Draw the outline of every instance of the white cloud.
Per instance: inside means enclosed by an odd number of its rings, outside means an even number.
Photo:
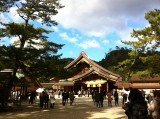
[[[151,43],[146,46],[149,48],[151,48],[155,46],[156,42],[154,39],[152,42],[151,40]]]
[[[123,44],[121,40],[116,40],[116,42],[115,40],[116,44],[120,45],[124,45]]]
[[[4,22],[5,23],[9,22],[9,20],[4,16],[5,15],[1,13],[0,16],[0,21]],[[1,25],[0,27],[2,27]]]
[[[89,40],[85,41],[77,45],[85,49],[92,48],[100,48],[100,44],[95,40]]]
[[[9,11],[9,12],[8,16],[9,20],[16,22],[18,22],[22,20],[20,16],[18,15],[17,10],[19,8],[15,7],[11,7]]]
[[[12,7],[10,8],[8,13],[1,13],[0,16],[0,21],[4,22],[2,23],[15,22],[21,22],[22,20],[22,18],[18,15],[17,11],[17,7]]]
[[[105,35],[106,34],[102,31],[98,31],[100,32],[96,31],[97,32],[93,31],[91,31],[86,35],[97,37],[101,37]]]
[[[19,37],[12,37],[10,41],[10,43],[15,45],[16,47],[20,47],[20,42]],[[43,48],[43,46],[41,46],[40,44],[38,45],[33,45],[31,46],[37,49]],[[24,48],[25,47],[29,47],[30,46],[29,41],[28,43],[26,40]],[[41,43],[42,41],[41,40],[37,40],[33,39],[34,42],[36,43]]]
[[[70,38],[67,34],[68,33],[61,33],[58,35],[64,39],[62,40],[65,40],[69,42],[73,43],[77,42],[77,39],[73,37],[74,38]]]
[[[59,32],[59,30],[57,26],[52,26],[52,28],[54,31],[55,32]]]
[[[66,6],[65,7],[61,9],[56,17],[57,20],[59,24],[61,24],[64,28],[69,29],[71,28],[79,30],[81,32],[86,35],[93,36],[102,37],[112,32],[118,32],[118,34],[120,34],[129,30],[131,29],[127,26],[127,21],[131,20],[141,24],[143,26],[147,25],[147,23],[144,19],[144,14],[148,11],[159,7],[160,1],[158,0],[154,0],[154,2],[150,0],[100,0],[102,1],[96,0],[62,0],[61,3]],[[124,35],[128,36],[131,34],[126,34]]]
[[[19,0],[23,3],[26,3],[26,0]]]
[[[103,40],[102,42],[105,44],[109,44],[109,40]]]
[[[11,44],[13,44],[18,41],[19,41],[19,37],[12,37],[10,41]]]

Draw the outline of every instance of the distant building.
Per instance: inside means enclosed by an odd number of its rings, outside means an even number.
[[[25,76],[21,77],[21,80],[19,76],[21,76],[23,75],[18,72],[16,75],[17,76],[17,80],[13,83],[12,90],[20,90],[18,91],[22,90],[22,92],[30,92],[35,90],[40,87],[42,87],[42,85],[35,79],[31,76]],[[7,86],[9,81],[9,79],[10,81],[12,76],[13,70],[11,69],[2,69],[4,70],[0,70],[0,86],[2,90],[5,84]]]
[[[152,78],[151,76],[141,77],[137,75],[132,75],[130,79],[126,82],[121,82],[123,81],[119,82],[116,82],[115,86],[116,86],[121,89],[124,88],[131,88],[146,89],[160,89],[160,76],[158,75],[154,75]]]

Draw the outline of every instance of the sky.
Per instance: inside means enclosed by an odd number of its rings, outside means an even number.
[[[84,51],[88,56],[91,60],[99,61],[103,59],[110,49],[114,50],[116,46],[123,47],[129,47],[124,44],[120,41],[132,41],[136,39],[130,37],[130,33],[131,33],[133,29],[142,29],[150,24],[144,18],[145,13],[151,10],[156,9],[160,9],[160,0],[61,0],[60,3],[66,7],[60,9],[58,14],[52,18],[57,21],[59,25],[49,28],[55,30],[48,35],[48,40],[60,44],[64,44],[61,50],[58,51],[59,54],[62,53],[62,58],[76,58],[79,56],[80,52]],[[0,19],[7,22],[12,20],[16,22],[23,21],[16,13],[16,7],[12,7],[10,11],[9,15],[0,14]],[[12,38],[10,39],[4,39],[11,43],[17,38]],[[39,25],[38,21],[33,23],[37,26]],[[0,42],[1,45],[4,42]]]

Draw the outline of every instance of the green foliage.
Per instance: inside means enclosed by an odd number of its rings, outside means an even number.
[[[128,58],[129,56],[128,57],[128,52],[131,50],[126,48],[121,47],[123,48],[116,48],[116,50],[111,50],[110,52],[106,54],[104,59],[102,59],[99,63],[100,65],[107,69],[109,69],[110,65],[111,67],[114,66],[118,65],[118,62],[124,61],[123,60]]]
[[[136,74],[141,77],[145,76],[151,73],[150,70],[147,69],[142,71],[137,71]]]
[[[16,79],[16,74],[18,70],[18,69],[22,69],[23,73],[27,76],[31,76],[35,79],[45,79],[50,78],[49,75],[54,74],[51,76],[56,75],[57,69],[58,60],[60,59],[61,54],[57,55],[58,50],[62,48],[63,46],[62,44],[58,44],[53,42],[49,42],[47,39],[47,34],[51,32],[43,27],[36,27],[32,24],[35,20],[42,24],[42,25],[51,26],[57,25],[57,23],[54,19],[54,17],[58,12],[59,9],[63,7],[59,2],[59,0],[22,0],[24,1],[17,0],[13,0],[11,3],[11,0],[2,0],[0,3],[1,4],[3,5],[0,11],[2,15],[3,14],[6,14],[11,6],[17,7],[17,14],[21,17],[22,21],[20,22],[12,22],[4,23],[2,20],[1,23],[2,27],[0,29],[0,38],[10,38],[15,37],[19,39],[13,43],[15,44],[10,44],[10,46],[0,46],[0,61],[2,62],[0,65],[4,64],[3,67],[7,68],[11,68],[13,69],[13,73],[12,78],[9,82],[9,86],[6,91],[6,95],[8,93]]]
[[[44,24],[49,25],[47,26],[57,25],[57,22],[53,20],[52,21],[52,16],[56,15],[58,13],[58,9],[62,8],[63,7],[59,2],[58,0],[27,0],[26,3],[21,3],[22,7],[18,9],[19,16],[20,15],[27,23],[29,19],[33,20],[37,20],[41,19],[41,22]]]
[[[6,27],[4,28],[0,28],[0,37],[18,37],[20,41],[19,42],[15,42],[14,46],[15,44],[16,46],[18,45],[22,47],[24,47],[24,45],[27,41],[28,44],[29,42],[31,47],[31,43],[32,44],[36,45],[37,43],[36,42],[37,40],[41,41],[40,40],[43,41],[43,42],[41,42],[42,43],[44,43],[45,40],[46,42],[46,39],[47,37],[43,35],[44,33],[47,34],[51,31],[46,30],[42,28],[34,28],[33,25],[28,24],[26,27],[26,24],[22,23],[10,23],[6,24],[2,24]],[[40,43],[39,44],[37,45],[40,45]]]
[[[131,72],[128,74],[136,74],[140,76],[143,76],[160,74],[160,67],[159,69],[160,61],[160,52],[158,52],[158,51],[160,44],[160,10],[156,9],[151,11],[145,14],[146,21],[147,19],[150,24],[150,25],[141,30],[133,30],[133,33],[132,31],[131,36],[137,39],[137,41],[133,41],[125,42],[124,43],[131,46],[132,47],[132,51],[129,54],[130,58],[120,63],[119,64],[118,69],[124,72],[127,70],[125,68],[127,67],[128,72]],[[129,64],[128,61],[130,60],[133,62]],[[121,67],[122,63],[125,67]],[[129,80],[129,79],[130,78],[126,79]]]
[[[14,3],[18,2],[16,1],[21,1],[19,0],[0,0],[0,12],[8,12],[8,9],[14,5]]]
[[[130,66],[133,61],[128,59],[131,57],[128,55],[131,50],[131,49],[124,48],[122,47],[123,48],[116,47],[116,50],[109,50],[111,51],[107,54],[106,54],[105,58],[100,61],[99,64],[103,67],[113,72],[120,74],[123,78],[123,80],[127,80],[128,79],[126,78],[130,76],[130,73],[127,71],[129,71],[129,67],[127,66]],[[126,75],[128,76],[126,77],[125,77]],[[120,65],[119,63],[120,61]]]
[[[159,69],[160,63],[160,53],[158,52],[157,54],[157,52],[151,55],[147,55],[146,57],[141,57],[141,60],[146,64],[148,71],[149,69],[148,74],[152,75],[155,74],[159,74],[160,72],[160,67]]]

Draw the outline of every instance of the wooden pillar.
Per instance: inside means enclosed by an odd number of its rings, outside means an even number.
[[[81,86],[81,92],[83,88],[83,87],[82,83]]]
[[[101,86],[99,86],[99,93],[101,90]]]
[[[109,89],[108,84],[108,82],[106,82],[106,92],[110,91],[107,89]]]
[[[75,92],[74,87],[74,86],[73,84],[72,91]]]

